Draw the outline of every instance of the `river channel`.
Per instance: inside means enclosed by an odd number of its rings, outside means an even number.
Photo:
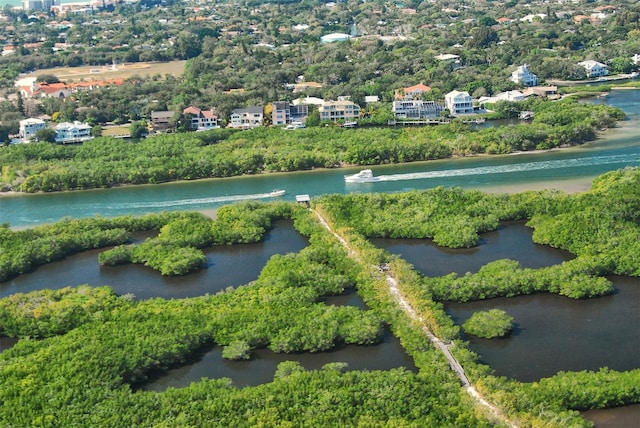
[[[323,194],[361,192],[396,192],[414,189],[425,189],[441,186],[457,186],[492,191],[537,189],[549,187],[588,186],[590,179],[611,170],[640,165],[640,90],[616,90],[606,97],[593,100],[622,108],[628,117],[618,128],[606,131],[599,140],[575,148],[517,155],[475,157],[372,167],[374,173],[381,180],[374,183],[344,183],[343,175],[357,172],[358,168],[331,169],[162,184],[82,191],[0,197],[0,223],[8,222],[11,226],[22,227],[54,222],[66,217],[113,216],[175,210],[210,210],[240,200],[269,200],[268,193],[274,189],[286,189],[285,200],[295,200],[296,194],[309,194],[312,198]]]

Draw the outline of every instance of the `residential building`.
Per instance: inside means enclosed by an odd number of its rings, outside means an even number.
[[[47,97],[64,98],[68,97],[73,92],[64,82],[51,83],[49,84],[45,82],[36,82],[36,79],[32,79],[31,84],[20,87],[20,94],[25,99],[33,98],[36,99]]]
[[[46,124],[43,120],[35,118],[30,118],[23,120],[19,121],[19,133],[20,139],[25,140],[29,140],[33,138],[38,131],[46,128]]]
[[[515,83],[530,87],[538,85],[538,80],[537,75],[530,72],[526,63],[525,65],[520,66],[514,71],[512,73],[510,79],[512,81]]]
[[[151,124],[153,131],[158,132],[166,132],[174,127],[173,118],[176,112],[172,111],[155,111],[151,113]]]
[[[444,105],[433,101],[415,100],[401,100],[393,102],[392,110],[396,118],[403,119],[415,119],[438,118],[445,107]]]
[[[358,119],[360,112],[360,107],[351,101],[345,100],[341,101],[326,101],[319,107],[320,119],[324,121],[347,120]]]
[[[207,130],[212,129],[219,128],[219,119],[217,115],[211,110],[201,110],[199,107],[189,106],[183,110],[182,115],[191,115],[191,121],[190,128],[194,130]]]
[[[300,98],[293,100],[292,104],[297,106],[303,104],[308,106],[309,105],[321,106],[324,102],[324,100],[320,98],[316,97],[310,97],[308,96],[304,98]]]
[[[504,101],[515,102],[523,101],[525,98],[523,93],[517,90],[508,91],[499,93],[491,97],[480,97],[478,100],[478,104],[482,106],[483,105],[488,103],[490,104],[494,104],[500,101]]]
[[[85,123],[75,121],[72,123],[66,121],[55,126],[56,136],[55,141],[61,143],[76,143],[88,140],[93,138],[91,135],[91,126]]]
[[[639,65],[640,63],[640,54],[636,54],[631,57],[631,62],[636,65]]]
[[[454,90],[445,95],[445,105],[446,107],[452,115],[465,114],[473,113],[473,108],[472,99],[468,92]]]
[[[436,57],[434,58],[440,61],[448,62],[450,64],[451,70],[456,70],[462,67],[462,65],[460,61],[460,57],[459,55],[451,54],[442,54],[435,56]]]
[[[272,102],[272,125],[287,125],[293,123],[304,123],[308,115],[308,104],[301,104],[295,105],[285,101]]]
[[[601,63],[593,60],[586,60],[577,64],[585,68],[587,77],[592,78],[605,76],[609,74],[609,71],[606,64]]]
[[[553,99],[554,98],[558,98],[558,90],[557,86],[536,86],[534,87],[527,88],[523,91],[523,95],[526,99],[531,96],[536,96],[545,97]]]
[[[264,119],[263,106],[252,106],[245,108],[233,110],[230,117],[230,122],[228,126],[234,128],[248,129],[258,127],[263,125]]]
[[[402,99],[407,100],[411,100],[421,98],[425,94],[430,91],[431,91],[431,87],[428,86],[421,83],[408,87],[403,88],[395,90],[395,98],[399,100]]]

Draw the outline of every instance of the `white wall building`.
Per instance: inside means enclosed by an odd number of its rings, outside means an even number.
[[[516,71],[513,71],[511,75],[510,80],[521,85],[530,87],[538,85],[538,80],[537,76],[529,71],[527,64],[517,67]]]
[[[608,75],[609,71],[606,65],[602,63],[592,60],[586,60],[577,64],[585,68],[586,72],[588,78],[600,77]]]
[[[191,114],[191,122],[190,127],[194,130],[198,130],[202,131],[212,129],[219,128],[219,124],[218,117],[212,110],[201,110],[199,107],[189,106],[182,111],[183,115]]]
[[[320,119],[324,121],[345,120],[358,119],[360,112],[360,107],[351,101],[345,100],[341,101],[326,101],[319,107]]]
[[[88,124],[75,121],[73,123],[67,122],[63,122],[55,126],[56,136],[56,142],[63,143],[76,143],[88,140],[93,138],[90,134],[92,128]]]
[[[445,105],[446,107],[452,115],[465,114],[473,113],[473,108],[472,99],[470,95],[466,92],[455,90],[445,95]]]
[[[43,120],[35,118],[30,118],[23,120],[19,121],[19,135],[21,140],[29,140],[35,137],[35,134],[40,130],[46,128],[46,124]]]
[[[432,101],[416,100],[399,100],[393,102],[392,109],[395,117],[399,119],[415,119],[438,118],[445,107],[444,105]]]
[[[258,127],[263,125],[264,118],[263,107],[259,106],[253,106],[245,108],[233,110],[230,117],[230,122],[228,126],[234,128],[248,129]]]

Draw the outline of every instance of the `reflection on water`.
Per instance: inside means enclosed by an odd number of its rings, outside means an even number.
[[[192,274],[180,277],[163,277],[156,271],[141,265],[129,265],[100,267],[97,260],[99,250],[86,251],[69,257],[61,261],[41,266],[31,273],[20,276],[0,284],[0,298],[19,292],[23,293],[47,288],[54,289],[85,284],[96,286],[110,285],[119,295],[131,293],[140,299],[155,297],[172,298],[183,298],[215,293],[228,287],[246,284],[256,279],[265,264],[272,255],[299,251],[308,245],[308,241],[293,228],[292,221],[285,220],[274,222],[273,229],[267,233],[262,243],[212,247],[204,250],[208,260],[208,267]]]
[[[582,412],[583,416],[594,423],[596,428],[636,428],[640,427],[640,404],[635,404],[611,409],[593,410]]]
[[[253,352],[253,359],[248,361],[233,361],[222,359],[222,347],[216,347],[198,357],[198,361],[192,364],[170,370],[152,382],[142,388],[146,390],[162,391],[169,387],[183,387],[202,378],[230,378],[236,387],[252,386],[267,383],[272,381],[279,363],[286,361],[297,361],[307,370],[320,370],[326,363],[337,362],[346,362],[349,370],[387,370],[399,367],[404,367],[411,371],[418,372],[413,361],[399,343],[399,340],[387,332],[380,344],[371,346],[358,346],[352,345],[339,347],[332,351],[315,353],[281,354],[265,349],[260,349]]]
[[[469,340],[470,348],[480,356],[480,361],[492,367],[498,376],[505,376],[528,382],[551,376],[560,371],[597,370],[602,367],[623,371],[640,368],[640,336],[637,328],[640,324],[640,278],[614,276],[610,278],[616,289],[616,294],[593,299],[577,300],[551,294],[540,294],[510,298],[500,298],[464,303],[447,303],[446,310],[457,324],[461,325],[475,312],[497,308],[503,310],[513,317],[517,327],[515,334],[505,339],[481,339],[470,336],[465,338]]]
[[[528,228],[521,222],[506,222],[497,230],[482,235],[478,246],[466,249],[450,249],[438,246],[430,240],[414,239],[371,239],[373,244],[401,257],[410,263],[419,271],[427,276],[442,276],[454,272],[462,276],[467,272],[476,272],[484,265],[492,261],[506,258],[518,261],[524,268],[539,268],[559,264],[574,257],[569,252],[542,245],[534,244],[532,240],[532,230]]]
[[[18,339],[16,338],[12,338],[0,336],[0,352],[9,349],[15,345],[18,341]]]

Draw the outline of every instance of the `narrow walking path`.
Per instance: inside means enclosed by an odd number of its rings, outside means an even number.
[[[390,271],[385,271],[386,281],[389,287],[390,293],[394,299],[410,318],[419,322],[424,333],[434,345],[438,349],[442,352],[459,378],[464,389],[475,401],[489,411],[492,416],[497,420],[506,425],[513,428],[519,427],[507,418],[498,407],[494,405],[484,398],[481,394],[470,382],[465,373],[464,369],[451,352],[452,344],[444,342],[431,331],[424,320],[408,302],[399,289],[397,280],[395,279]],[[321,215],[316,211],[312,209],[319,221],[347,250],[349,256],[358,260],[358,254],[348,244],[345,239],[335,232]],[[371,267],[377,269],[377,265]]]

